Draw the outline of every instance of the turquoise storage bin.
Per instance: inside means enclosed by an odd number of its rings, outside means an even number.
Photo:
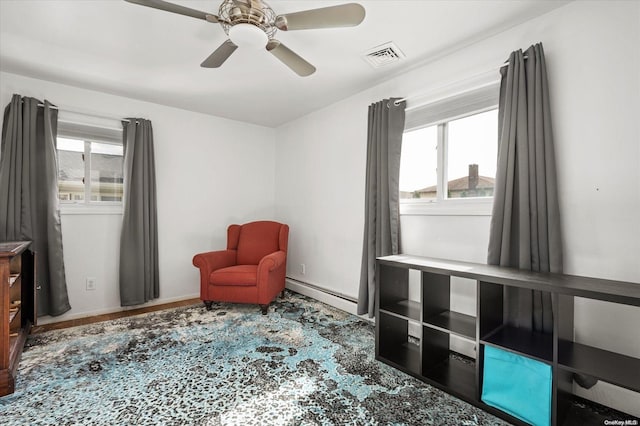
[[[485,346],[484,351],[482,401],[487,404],[535,426],[549,426],[551,422],[551,408],[552,374],[551,366],[542,362],[489,346]]]

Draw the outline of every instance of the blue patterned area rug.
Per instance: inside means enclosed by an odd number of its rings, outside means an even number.
[[[301,295],[289,292],[270,307],[268,316],[261,315],[257,305],[217,304],[208,312],[201,304],[29,336],[21,361],[15,393],[0,399],[0,423],[4,425],[338,425],[501,425],[505,423],[487,413],[375,360],[374,355],[374,328],[368,322]]]

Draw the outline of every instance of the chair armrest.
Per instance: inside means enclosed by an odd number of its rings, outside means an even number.
[[[262,258],[258,265],[257,274],[258,304],[269,304],[277,294],[283,290],[285,286],[286,264],[286,253],[283,251],[277,251]]]
[[[207,301],[211,300],[209,296],[209,282],[211,273],[215,270],[235,265],[236,263],[237,254],[236,250],[223,250],[219,251],[216,251],[201,253],[194,256],[192,261],[194,266],[198,267],[200,270],[200,297],[203,301]]]
[[[207,275],[216,270],[226,267],[232,266],[236,264],[236,250],[221,250],[219,251],[214,251],[196,254],[193,258],[193,265],[199,268],[203,271],[208,271]]]
[[[270,254],[262,258],[259,263],[258,268],[258,274],[265,269],[270,272],[276,269],[282,265],[286,262],[286,255],[284,251],[278,251]]]

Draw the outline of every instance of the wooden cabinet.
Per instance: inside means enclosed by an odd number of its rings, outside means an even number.
[[[32,325],[36,323],[35,286],[35,266],[33,253],[28,250],[31,242],[0,242],[0,397],[14,392],[15,376],[19,361],[26,338]]]
[[[640,284],[559,274],[537,273],[495,266],[403,255],[380,257],[377,262],[376,317],[376,358],[502,418],[514,424],[525,424],[518,419],[481,401],[482,392],[484,347],[490,346],[548,364],[552,372],[551,425],[561,425],[576,411],[569,409],[573,395],[573,373],[592,375],[598,379],[640,393],[640,359],[576,342],[573,338],[574,298],[579,297],[640,307]],[[541,291],[551,298],[553,305],[553,331],[549,333],[534,332],[516,327],[505,319],[503,312],[505,290],[508,286]],[[475,316],[453,310],[450,297],[452,277],[466,278],[476,295]],[[465,356],[452,350],[452,337],[469,343],[475,352],[474,356]],[[410,291],[409,273],[412,269],[420,276],[418,291]]]

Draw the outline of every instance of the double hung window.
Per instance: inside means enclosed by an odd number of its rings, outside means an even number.
[[[121,204],[123,193],[123,155],[122,130],[75,123],[59,122],[57,141],[59,200],[63,204],[90,205],[98,205]]]
[[[424,210],[428,215],[429,210],[440,209],[445,205],[449,207],[465,205],[467,210],[490,203],[493,195],[497,160],[498,120],[497,110],[498,88],[495,84],[480,89],[451,97],[419,107],[407,110],[405,129],[403,136],[399,185],[400,189],[401,212]],[[487,211],[483,206],[480,210]]]

